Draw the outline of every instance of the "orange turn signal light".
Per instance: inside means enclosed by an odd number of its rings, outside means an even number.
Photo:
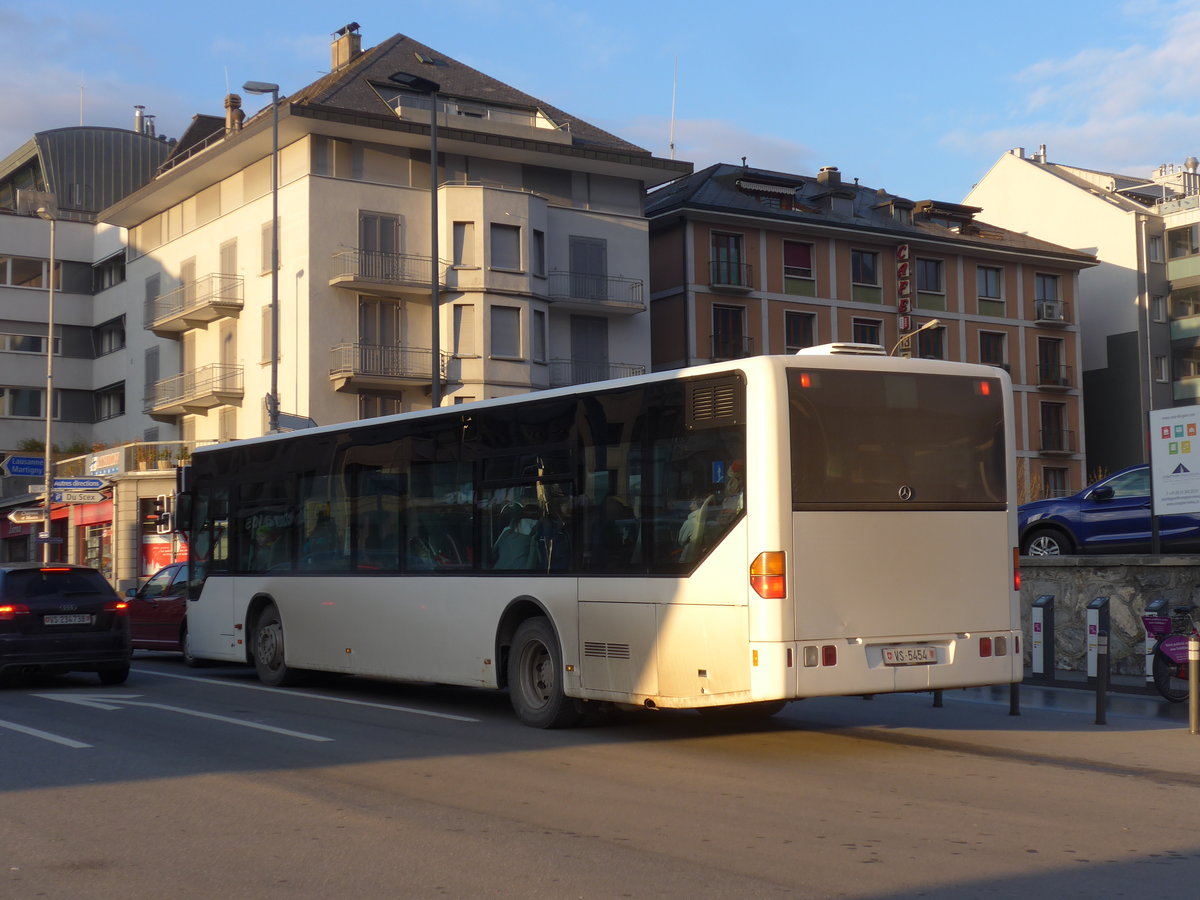
[[[785,553],[781,551],[764,551],[756,557],[749,570],[751,586],[759,596],[765,599],[781,599],[786,596]]]

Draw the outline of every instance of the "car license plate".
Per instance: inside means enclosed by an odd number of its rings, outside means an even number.
[[[55,614],[53,615],[45,615],[43,620],[45,625],[67,625],[92,624],[92,616],[88,614]]]
[[[935,647],[929,646],[907,646],[903,647],[887,647],[882,650],[884,664],[893,666],[933,664],[937,662],[937,652]]]

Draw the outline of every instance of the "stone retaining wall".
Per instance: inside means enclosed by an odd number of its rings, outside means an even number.
[[[1116,674],[1140,675],[1145,673],[1145,634],[1140,617],[1147,603],[1163,596],[1172,606],[1187,602],[1200,604],[1200,556],[1081,556],[1083,557],[1021,558],[1021,611],[1026,664],[1031,660],[1031,606],[1040,595],[1053,595],[1055,619],[1055,669],[1086,672],[1087,659],[1086,608],[1097,597],[1109,597],[1110,630],[1109,647],[1111,671]]]

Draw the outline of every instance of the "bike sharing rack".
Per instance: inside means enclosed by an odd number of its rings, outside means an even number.
[[[1106,724],[1106,716],[1109,667],[1108,636],[1110,632],[1109,597],[1096,597],[1088,604],[1086,612],[1087,638],[1087,669],[1088,683],[1096,686],[1096,724]]]
[[[1193,634],[1188,638],[1188,684],[1189,734],[1200,734],[1200,638]],[[1148,683],[1153,683],[1153,662],[1154,650],[1158,637],[1147,630],[1145,640],[1145,678]],[[1170,616],[1169,599],[1160,597],[1147,604],[1145,608],[1145,616]]]
[[[1052,680],[1055,669],[1055,622],[1054,595],[1041,595],[1033,602],[1031,612],[1031,674],[1038,678]]]

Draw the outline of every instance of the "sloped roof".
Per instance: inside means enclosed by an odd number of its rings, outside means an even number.
[[[947,202],[925,201],[918,203],[903,197],[853,183],[826,184],[813,177],[720,163],[681,178],[647,195],[646,215],[653,220],[687,209],[729,213],[815,226],[828,226],[873,232],[903,240],[924,238],[946,242],[970,244],[993,250],[1003,249],[1055,256],[1083,265],[1097,264],[1092,255],[996,226],[974,217],[975,208]],[[751,186],[749,192],[740,186],[757,182],[794,185],[794,210],[765,207]],[[823,204],[821,199],[832,191],[850,200],[849,209],[843,212],[837,204]],[[917,208],[909,223],[895,220],[891,207]],[[965,227],[946,225],[941,214],[950,214],[966,223]],[[920,215],[922,208],[931,211],[929,216]]]

